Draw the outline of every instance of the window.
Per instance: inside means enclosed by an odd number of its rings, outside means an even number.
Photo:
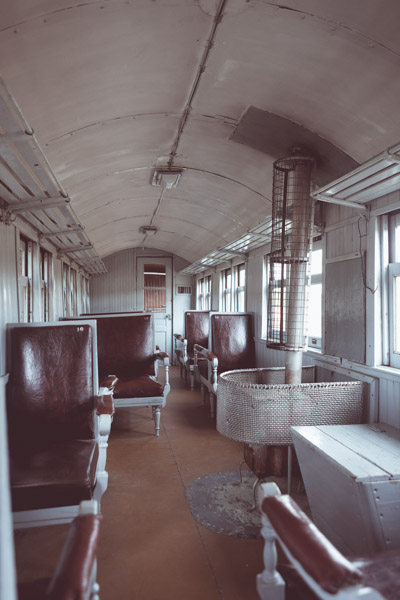
[[[45,322],[50,320],[50,277],[51,255],[50,253],[41,248],[40,251],[40,276],[41,298],[41,320]]]
[[[400,212],[389,215],[388,224],[388,236],[389,248],[388,257],[389,261],[388,268],[389,283],[388,290],[389,326],[389,358],[390,366],[400,368]]]
[[[283,309],[287,304],[288,295],[289,277],[290,276],[289,265],[281,261],[275,261],[268,257],[268,286],[267,319],[267,344],[271,347],[276,347],[278,348],[286,343],[286,321],[287,311]]]
[[[19,302],[20,322],[32,322],[32,310],[33,306],[32,291],[32,281],[33,261],[32,242],[26,238],[21,236],[20,238],[19,251]]]
[[[204,310],[211,310],[211,306],[212,298],[211,300],[212,288],[212,277],[213,276],[209,275],[205,277],[205,281],[204,306]]]
[[[289,283],[292,277],[292,283],[296,281],[292,265],[288,262],[270,257],[265,260],[269,261],[267,326],[267,343],[269,347],[282,348],[287,342],[287,322],[290,305]],[[305,297],[302,296],[303,306],[297,320],[299,331],[303,331],[306,337],[302,337],[299,332],[298,343],[300,344],[308,342],[308,347],[321,348],[322,310],[322,272],[323,258],[322,241],[314,241],[309,268],[310,274],[310,284]],[[304,317],[308,318],[307,323],[303,322]],[[308,268],[305,263],[304,268]]]
[[[308,347],[321,348],[322,309],[322,278],[323,258],[322,241],[316,241],[313,245],[311,256],[311,262],[310,269],[311,273],[308,306],[308,324],[307,328],[308,336]]]
[[[196,305],[198,310],[203,310],[204,308],[205,303],[204,290],[204,286],[205,282],[204,281],[204,277],[197,280],[197,303]]]
[[[246,273],[245,264],[241,264],[235,267],[235,310],[238,312],[245,312],[245,285]]]
[[[82,309],[82,313],[86,313],[90,312],[89,293],[89,280],[83,275],[81,275],[81,289]]]
[[[63,316],[66,317],[70,316],[70,297],[69,293],[70,287],[69,266],[63,262],[63,275],[62,273],[63,281],[62,279],[63,287]]]
[[[148,312],[166,313],[166,264],[144,264],[144,310]]]
[[[77,305],[77,271],[71,268],[70,271],[70,298],[71,316],[76,316],[78,312]]]
[[[230,268],[222,271],[221,274],[221,280],[222,284],[221,287],[222,291],[221,298],[221,310],[229,313],[232,309],[232,269]]]

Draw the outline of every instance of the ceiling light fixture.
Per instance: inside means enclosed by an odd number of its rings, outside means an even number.
[[[158,231],[157,227],[151,226],[141,226],[139,230],[142,234],[144,234],[148,236],[154,236],[157,232]]]
[[[178,184],[182,175],[183,169],[155,169],[152,180],[152,186],[161,186],[167,189],[171,189],[177,187]]]

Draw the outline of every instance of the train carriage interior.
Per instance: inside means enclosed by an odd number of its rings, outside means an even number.
[[[108,600],[270,600],[328,598],[400,599],[400,221],[400,2],[394,0],[89,0],[1,0],[0,13],[0,600],[90,598]],[[348,562],[365,555],[370,575],[364,581],[360,565]],[[376,565],[386,566],[386,576],[370,576]]]

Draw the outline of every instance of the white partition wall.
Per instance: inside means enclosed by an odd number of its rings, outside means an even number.
[[[2,375],[0,378],[0,598],[6,600],[16,600],[16,584],[13,537],[13,530],[9,482],[8,450],[7,431],[7,425],[5,405],[5,389],[8,379],[8,375]]]

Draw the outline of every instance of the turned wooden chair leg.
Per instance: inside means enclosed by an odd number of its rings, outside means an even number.
[[[152,407],[153,411],[153,417],[155,425],[155,434],[158,438],[159,435],[160,429],[160,424],[161,408],[158,406],[154,406]]]
[[[209,397],[210,395],[210,407],[211,417],[214,418],[215,416],[216,399],[216,395],[211,392],[210,391]]]

